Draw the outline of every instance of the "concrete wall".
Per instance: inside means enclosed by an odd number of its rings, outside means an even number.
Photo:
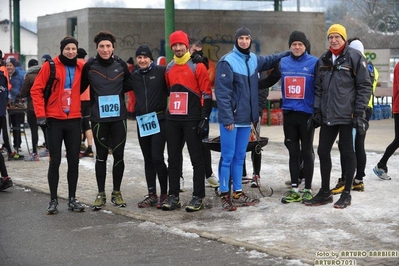
[[[203,40],[205,55],[215,62],[233,48],[235,30],[242,26],[248,27],[252,32],[253,40],[252,51],[262,55],[288,50],[288,40],[290,33],[294,30],[304,31],[312,45],[312,54],[319,56],[326,49],[326,38],[324,13],[292,12],[237,11],[199,10],[175,10],[175,28],[183,30],[191,37]],[[134,57],[137,47],[142,44],[147,44],[151,48],[155,61],[158,56],[165,54],[165,35],[164,10],[158,9],[131,9],[109,8],[88,8],[79,10],[40,17],[38,19],[38,49],[39,57],[45,54],[56,55],[60,53],[59,43],[62,38],[72,34],[68,22],[72,18],[77,18],[77,26],[76,36],[79,42],[79,47],[85,48],[90,56],[96,55],[96,48],[93,39],[97,32],[104,29],[111,31],[117,38],[115,53],[126,61],[130,56]]]

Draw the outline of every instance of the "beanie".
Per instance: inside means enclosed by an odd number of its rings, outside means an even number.
[[[236,40],[241,36],[245,35],[246,36],[251,36],[251,32],[248,28],[244,27],[240,27],[242,28],[237,29],[235,33],[235,40]]]
[[[306,47],[308,42],[306,36],[303,32],[299,31],[293,31],[290,36],[289,39],[289,48],[293,42],[298,41],[302,42]]]
[[[17,62],[15,58],[8,58],[6,62],[9,63],[11,63],[15,68],[17,64],[16,65]]]
[[[44,62],[53,58],[48,54],[46,54],[41,57],[41,61]]]
[[[84,59],[87,54],[88,53],[84,50],[86,49],[80,48],[78,48],[77,53],[77,58]]]
[[[35,59],[30,59],[28,63],[28,68],[30,68],[30,67],[38,65],[38,61]]]
[[[170,34],[169,38],[170,46],[171,47],[177,43],[179,43],[184,44],[187,48],[189,47],[189,43],[187,34],[184,32],[180,30],[179,30]]]
[[[345,27],[340,24],[335,24],[331,25],[327,33],[327,38],[330,34],[335,33],[340,34],[345,41],[347,40],[347,36]]]
[[[141,45],[137,48],[135,56],[138,57],[139,55],[143,55],[149,57],[153,62],[152,52],[151,54],[150,48],[146,45]]]
[[[353,41],[348,45],[351,47],[355,49],[356,49],[362,53],[364,53],[364,47],[361,41],[359,40],[355,40]]]
[[[60,46],[61,54],[62,52],[66,46],[67,45],[71,43],[74,43],[78,48],[78,42],[75,38],[71,37],[66,37],[60,42]]]
[[[130,56],[126,62],[127,63],[132,64],[133,66],[134,62],[132,56],[131,58]]]

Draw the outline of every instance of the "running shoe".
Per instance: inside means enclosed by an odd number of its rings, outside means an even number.
[[[173,195],[169,195],[168,197],[162,205],[162,210],[173,210],[177,208],[181,208],[181,204],[179,199],[180,198]]]
[[[298,202],[302,202],[302,198],[299,192],[296,191],[292,188],[290,191],[286,192],[281,200],[282,203],[289,203]]]
[[[105,192],[99,192],[97,195],[95,200],[92,206],[94,210],[98,210],[102,208],[106,203],[106,196]]]
[[[335,188],[332,189],[331,192],[333,195],[340,194],[342,193],[345,187],[345,181],[341,178],[339,178],[335,187]]]
[[[57,214],[58,212],[58,208],[57,210],[58,203],[57,199],[52,199],[54,200],[51,200],[47,209],[47,214],[50,215]]]
[[[202,198],[197,196],[193,196],[189,204],[187,205],[185,209],[187,212],[191,212],[198,211],[204,208],[202,200]]]
[[[212,173],[212,175],[205,179],[205,184],[207,187],[211,187],[215,188],[219,187],[219,181],[217,177]]]
[[[144,200],[143,200],[138,203],[138,207],[141,208],[145,208],[153,206],[157,204],[158,202],[158,198],[156,194],[149,193],[149,194],[145,196]]]
[[[245,195],[244,192],[240,191],[238,192],[233,192],[232,202],[238,206],[252,206],[257,204],[260,202],[259,199],[253,199]]]
[[[120,191],[113,191],[111,195],[111,202],[115,205],[121,207],[126,207],[126,203],[123,199],[122,195]]]
[[[373,171],[380,179],[385,180],[391,180],[391,176],[390,178],[387,173],[388,173],[388,170],[387,166],[383,167],[380,168],[377,163],[377,165],[373,168]]]
[[[85,211],[85,207],[75,198],[73,197],[69,199],[68,204],[68,210],[74,211],[77,212],[83,212]]]
[[[237,208],[233,203],[231,200],[230,196],[229,195],[225,195],[221,197],[222,206],[223,210],[230,211],[235,211]]]

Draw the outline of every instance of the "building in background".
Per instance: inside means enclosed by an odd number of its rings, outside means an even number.
[[[27,64],[29,60],[33,58],[37,59],[38,49],[37,42],[38,44],[38,38],[36,33],[22,26],[20,27],[21,41],[21,52],[18,58],[24,68],[27,69]],[[10,53],[10,24],[9,20],[5,19],[0,21],[0,49],[3,53],[3,56],[7,56],[8,53]]]

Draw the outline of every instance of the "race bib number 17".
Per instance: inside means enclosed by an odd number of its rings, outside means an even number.
[[[170,93],[169,110],[170,114],[175,115],[187,115],[188,113],[188,92],[172,92]]]

